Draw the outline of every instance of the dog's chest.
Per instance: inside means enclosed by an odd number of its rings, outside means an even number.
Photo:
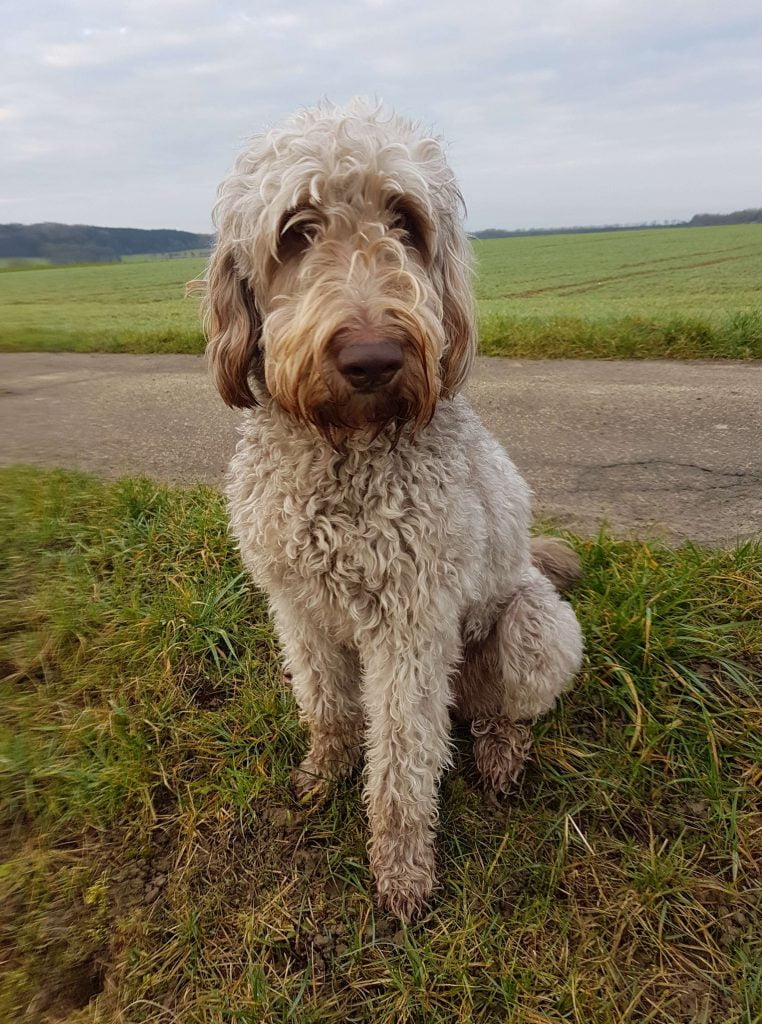
[[[447,487],[443,469],[401,452],[377,454],[353,451],[345,455],[306,449],[282,459],[270,449],[260,453],[239,451],[234,462],[234,478],[228,490],[233,526],[248,564],[261,586],[285,589],[293,599],[321,610],[334,608],[345,617],[347,610],[361,618],[376,613],[386,600],[393,600],[396,593],[409,593],[432,575],[448,574],[446,537],[451,527],[446,495]]]

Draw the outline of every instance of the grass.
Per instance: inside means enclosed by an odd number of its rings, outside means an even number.
[[[476,287],[482,352],[517,357],[690,358],[762,358],[762,228],[756,224],[497,239],[474,242],[478,268]],[[203,345],[195,299],[184,298],[185,283],[203,273],[203,258],[173,258],[81,267],[51,267],[0,273],[0,351],[51,350],[150,352],[201,352]]]
[[[356,784],[344,784],[313,808],[294,803],[288,778],[306,743],[291,699],[280,679],[275,643],[262,598],[250,589],[228,536],[220,497],[209,489],[172,490],[141,479],[106,484],[75,474],[17,469],[0,473],[0,633],[5,681],[0,692],[0,950],[0,1021],[244,1023],[303,1022],[586,1024],[759,1024],[762,1008],[759,860],[762,849],[759,677],[762,666],[762,550],[749,544],[724,552],[599,538],[575,541],[587,573],[574,601],[587,637],[588,658],[579,684],[555,714],[535,727],[536,759],[513,798],[498,804],[478,791],[465,736],[456,735],[456,768],[444,779],[439,850],[444,886],[426,919],[407,930],[375,913],[370,899],[363,814]]]

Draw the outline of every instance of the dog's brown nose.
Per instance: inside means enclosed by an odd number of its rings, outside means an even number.
[[[403,365],[403,354],[401,344],[392,340],[369,342],[350,342],[342,346],[337,353],[336,360],[338,369],[352,387],[360,391],[370,391],[388,384]]]

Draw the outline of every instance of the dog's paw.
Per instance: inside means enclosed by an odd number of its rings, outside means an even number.
[[[392,876],[376,875],[376,901],[380,909],[394,916],[404,923],[408,923],[420,916],[427,908],[436,880],[433,872],[418,872],[412,877],[397,872]]]
[[[293,787],[297,797],[301,801],[313,800],[323,796],[331,783],[348,777],[354,770],[357,764],[359,755],[359,745],[350,746],[342,743],[313,746],[298,768],[292,774]]]
[[[485,786],[496,793],[506,794],[518,780],[523,772],[531,749],[531,731],[526,723],[515,723],[504,717],[488,719],[477,719],[472,722],[471,729],[474,739],[474,756],[477,769]]]
[[[375,885],[376,900],[379,908],[393,915],[405,923],[419,916],[425,910],[436,884],[436,869],[434,849],[432,843],[420,836],[412,838],[398,836],[374,837],[371,842],[371,868]]]
[[[308,756],[292,774],[292,784],[297,799],[301,804],[317,800],[324,795],[327,790],[329,780],[326,775],[320,773],[319,769]]]

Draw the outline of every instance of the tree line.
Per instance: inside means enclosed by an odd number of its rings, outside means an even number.
[[[704,213],[695,215],[689,220],[676,220],[645,222],[632,224],[583,225],[557,228],[504,229],[487,229],[471,233],[472,237],[482,239],[558,234],[571,234],[650,229],[651,228],[694,227],[740,224],[762,224],[762,208],[751,208],[724,214],[714,214]]]
[[[123,256],[180,252],[190,250],[209,249],[214,236],[168,229],[147,230],[143,229],[98,227],[89,225],[68,225],[56,223],[27,224],[0,224],[0,259],[38,259],[58,263],[101,262],[119,262]]]
[[[36,259],[57,264],[100,262],[119,262],[123,256],[179,253],[196,250],[208,250],[213,243],[213,236],[170,229],[137,229],[43,223],[27,225],[13,223],[0,225],[0,260]],[[762,208],[751,208],[726,214],[697,213],[688,221],[667,221],[633,224],[586,225],[559,228],[501,229],[487,229],[471,233],[473,238],[483,239],[538,235],[589,233],[619,230],[641,230],[646,228],[691,227],[738,224],[762,224]]]

